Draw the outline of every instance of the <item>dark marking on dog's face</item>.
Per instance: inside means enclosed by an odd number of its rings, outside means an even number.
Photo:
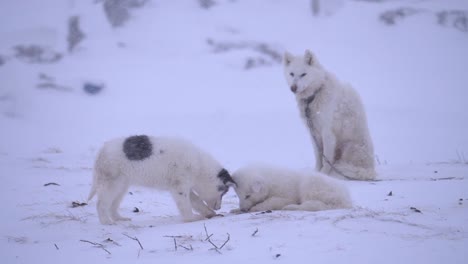
[[[217,176],[223,183],[225,185],[228,187],[231,186],[237,186],[236,182],[233,179],[229,173],[226,169],[222,168],[220,172],[219,172]]]
[[[124,141],[123,146],[123,151],[128,159],[134,161],[143,160],[151,156],[152,155],[153,147],[151,142],[148,136],[144,135],[140,135],[138,136],[133,136],[129,137]]]

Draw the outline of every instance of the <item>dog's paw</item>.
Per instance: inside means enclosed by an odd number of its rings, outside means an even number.
[[[131,221],[131,218],[125,217],[119,217],[114,220],[118,221]]]
[[[300,210],[300,206],[296,204],[291,204],[289,205],[288,205],[282,208],[282,210],[292,210],[290,211]]]
[[[248,212],[247,210],[243,210],[239,208],[237,208],[232,210],[231,209],[230,213],[235,214],[240,214]]]
[[[183,217],[183,221],[186,222],[193,222],[203,220],[207,218],[201,215],[195,214],[191,215],[193,216]]]
[[[224,217],[224,215],[222,214],[217,214],[207,217],[209,219],[219,217]]]
[[[100,220],[101,224],[106,225],[114,225],[115,223],[113,220],[109,219],[102,219]]]

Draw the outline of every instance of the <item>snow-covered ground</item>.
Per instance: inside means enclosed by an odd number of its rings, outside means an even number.
[[[224,263],[281,261],[288,263],[302,262],[465,263],[468,258],[468,60],[468,33],[451,26],[438,25],[437,13],[453,10],[468,10],[468,2],[464,0],[386,1],[379,3],[363,1],[332,1],[330,15],[312,16],[309,1],[265,0],[218,1],[209,9],[200,8],[198,1],[149,1],[144,7],[132,9],[131,18],[123,27],[113,29],[105,18],[100,1],[53,0],[41,1],[0,1],[0,165],[2,212],[0,231],[0,258],[3,263],[68,263],[107,261],[115,263],[142,262],[185,262]],[[90,189],[92,166],[97,149],[108,139],[133,134],[178,135],[189,139],[210,152],[232,171],[251,162],[260,161],[297,169],[311,168],[315,161],[307,130],[300,119],[295,100],[283,77],[282,66],[272,54],[281,54],[286,50],[300,54],[307,48],[313,50],[328,69],[357,88],[365,104],[378,161],[379,182],[346,182],[354,201],[354,209],[316,212],[296,212],[276,211],[270,213],[233,215],[227,213],[238,205],[234,192],[229,192],[220,211],[226,216],[198,222],[183,223],[168,193],[133,187],[121,206],[122,214],[132,217],[133,221],[112,226],[99,225],[93,200],[89,205],[72,208],[72,202],[84,202]],[[58,62],[41,64],[27,63],[15,57],[14,45],[42,45],[64,55]],[[80,16],[80,25],[86,37],[71,54],[66,51],[67,19],[75,15]],[[406,6],[417,12],[389,26],[379,20],[380,13]],[[82,87],[85,82],[103,83],[106,87],[96,95],[85,94]],[[39,88],[45,82],[53,82],[55,88]],[[221,249],[215,251],[205,232],[212,234],[211,241]]]

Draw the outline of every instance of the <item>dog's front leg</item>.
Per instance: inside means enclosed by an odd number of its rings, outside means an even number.
[[[190,190],[175,190],[171,192],[171,193],[175,201],[181,215],[183,219],[183,221],[187,222],[196,221],[204,219],[204,217],[200,215],[196,214],[193,213],[192,209],[192,205],[190,197]]]
[[[279,210],[286,206],[287,205],[295,203],[293,200],[284,198],[275,197],[271,197],[262,202],[257,204],[248,210],[251,212],[263,211],[270,210]]]
[[[199,196],[192,191],[190,191],[190,198],[193,209],[199,213],[203,216],[207,218],[210,218],[216,215],[216,212],[207,206]]]
[[[323,167],[323,145],[322,138],[312,132],[312,136],[314,151],[316,164],[315,165],[315,170],[320,172]]]
[[[322,161],[323,161],[323,139],[320,128],[322,124],[321,120],[315,117],[311,116],[307,118],[307,125],[309,129],[310,135],[312,140],[312,144],[314,149],[315,159],[315,170],[320,171],[321,171],[324,164]]]
[[[322,137],[323,139],[323,149],[322,160],[323,166],[320,172],[330,175],[332,171],[334,162],[335,162],[336,139],[336,138],[331,131],[325,132]]]

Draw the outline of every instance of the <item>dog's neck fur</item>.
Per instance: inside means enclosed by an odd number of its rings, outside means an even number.
[[[306,117],[306,118],[310,118],[311,113],[310,108],[310,104],[315,100],[316,96],[320,94],[324,88],[325,84],[326,83],[322,83],[317,90],[315,90],[313,94],[304,99],[301,100],[303,105],[305,106],[304,109],[304,113]]]

